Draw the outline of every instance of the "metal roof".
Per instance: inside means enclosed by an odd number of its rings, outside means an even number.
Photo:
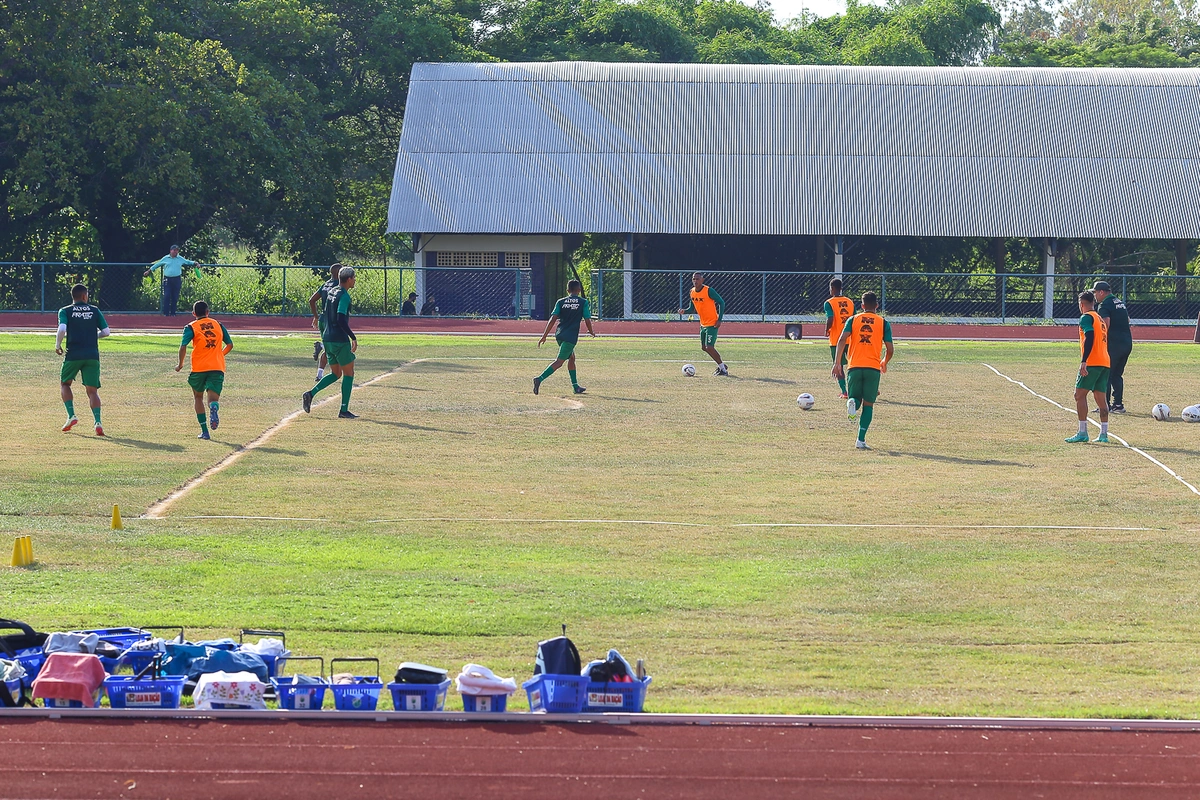
[[[921,68],[548,62],[414,65],[389,210],[389,231],[427,233],[606,233],[777,234],[1143,238],[1200,238],[1200,69]]]

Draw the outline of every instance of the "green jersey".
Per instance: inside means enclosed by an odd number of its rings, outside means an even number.
[[[1100,305],[1096,312],[1103,318],[1108,318],[1108,346],[1109,352],[1124,352],[1132,349],[1132,339],[1129,316],[1125,303],[1113,294],[1109,294]]]
[[[108,327],[104,317],[99,308],[94,305],[79,303],[59,309],[59,324],[66,326],[65,351],[65,361],[99,360],[98,333]]]
[[[558,325],[555,337],[560,344],[566,342],[577,343],[579,336],[580,324],[586,318],[590,319],[591,313],[588,301],[580,295],[570,295],[557,301],[551,315],[558,315]]]
[[[317,291],[323,303],[328,297],[330,291],[335,288],[341,286],[338,280],[330,277]]]
[[[338,314],[344,314],[348,319],[351,308],[351,298],[348,290],[339,284],[329,290],[326,296],[323,315],[325,320],[325,328],[322,335],[323,340],[329,342],[349,342],[351,337],[338,322]]]

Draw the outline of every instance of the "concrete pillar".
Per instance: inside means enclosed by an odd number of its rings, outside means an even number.
[[[418,294],[417,305],[418,314],[426,299],[426,286],[425,253],[422,244],[422,234],[413,234],[413,241],[414,268],[415,282],[414,291]]]
[[[1057,251],[1057,239],[1050,238],[1045,241],[1045,278],[1043,319],[1053,319],[1054,279],[1055,269],[1055,262]]]
[[[623,319],[631,319],[633,314],[633,234],[627,234],[625,240],[623,251]]]
[[[843,262],[845,251],[844,237],[839,235],[836,239],[834,257],[834,272],[837,277],[843,276]]]

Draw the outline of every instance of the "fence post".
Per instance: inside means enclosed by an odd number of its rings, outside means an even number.
[[[40,310],[44,312],[45,310],[45,265],[44,262],[41,266],[41,305]]]
[[[1001,319],[1002,325],[1006,320],[1007,281],[1007,274],[1001,276]]]
[[[633,309],[633,234],[627,234],[623,251],[623,317],[628,320],[632,317]]]
[[[678,303],[676,308],[680,308],[684,307],[683,302],[683,273],[679,273],[678,278]]]
[[[767,273],[763,272],[761,276],[761,281],[762,285],[761,292],[761,321],[765,322],[766,312],[766,282]]]
[[[385,263],[383,267],[384,273],[384,283],[383,306],[383,314],[388,315],[388,275],[389,271]]]
[[[601,320],[604,319],[604,313],[603,304],[604,294],[603,279],[604,271],[602,268],[595,271],[594,283],[596,287],[596,296],[597,300],[596,317]]]
[[[520,291],[521,287],[520,274],[520,268],[513,269],[514,283],[514,319],[519,319],[521,310],[521,302]]]
[[[1127,286],[1127,276],[1123,274],[1122,279],[1122,285],[1121,298],[1126,304],[1128,307]]]
[[[886,273],[880,273],[881,283],[881,289],[879,305],[880,311],[886,313]]]
[[[1045,243],[1045,273],[1043,318],[1053,320],[1053,315],[1055,261],[1057,246],[1056,239],[1048,239]]]
[[[286,284],[287,269],[286,265],[282,267],[283,274],[282,279],[281,313],[285,315],[287,306],[287,297],[286,293],[287,289]]]

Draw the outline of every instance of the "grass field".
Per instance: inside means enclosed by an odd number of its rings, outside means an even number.
[[[996,376],[984,363],[1069,407],[1078,350],[1073,344],[900,343],[868,439],[875,450],[857,453],[822,342],[728,340],[720,345],[735,377],[718,380],[692,340],[604,339],[580,343],[580,378],[589,391],[575,402],[564,370],[533,397],[529,381],[554,354],[526,339],[364,335],[357,364],[358,382],[399,369],[354,395],[355,423],[336,420],[336,401],[297,419],[168,506],[162,519],[137,519],[151,505],[295,410],[313,375],[310,339],[236,336],[218,430],[213,442],[200,442],[184,376],[173,373],[177,337],[120,335],[102,342],[105,439],[93,438],[79,391],[80,428],[64,436],[52,336],[0,334],[4,380],[0,384],[0,528],[6,549],[15,535],[32,534],[38,563],[31,569],[0,568],[0,613],[49,630],[108,625],[185,625],[190,637],[235,634],[240,627],[282,628],[298,654],[379,656],[388,675],[402,659],[458,667],[471,660],[522,680],[530,675],[536,643],[565,623],[586,659],[615,646],[631,659],[643,656],[653,677],[649,710],[1200,717],[1199,497],[1144,457],[1119,445],[1067,446],[1074,417]],[[1112,431],[1200,486],[1200,426],[1153,422],[1147,412],[1155,401],[1181,408],[1200,399],[1200,347],[1139,344],[1127,372],[1129,414],[1115,419]],[[817,395],[817,408],[803,413],[794,403],[801,390]],[[121,506],[127,529],[109,531],[112,504]],[[680,376],[683,361],[697,363],[700,378]]]

